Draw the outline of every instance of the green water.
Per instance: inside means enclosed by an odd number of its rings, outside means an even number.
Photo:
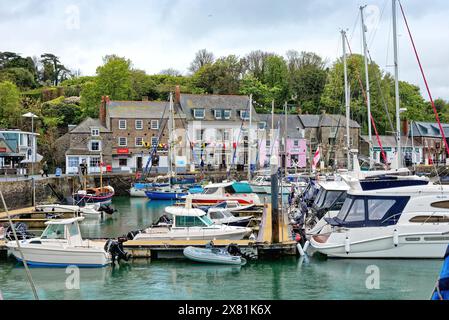
[[[292,257],[273,261],[251,262],[243,267],[233,267],[195,264],[185,260],[157,261],[137,261],[114,268],[110,267],[99,269],[80,269],[80,288],[71,290],[66,287],[67,274],[65,269],[31,268],[32,275],[41,299],[199,299],[297,299],[301,300],[318,299],[429,299],[443,261],[433,260],[328,260],[321,258],[300,259]],[[150,224],[162,214],[165,203],[151,203],[143,199],[116,198],[113,203],[119,212],[103,220],[89,219],[82,224],[82,231],[85,237],[115,237]],[[0,289],[5,299],[33,299],[23,268],[12,259],[0,263]],[[366,282],[368,277],[367,268],[374,265],[379,269],[379,290],[367,289]]]

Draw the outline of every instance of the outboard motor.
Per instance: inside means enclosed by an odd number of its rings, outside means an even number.
[[[116,212],[117,212],[117,210],[113,208],[109,205],[101,205],[99,209],[98,210],[98,211],[109,214],[110,215],[111,215]]]
[[[237,244],[232,244],[231,242],[226,248],[227,252],[232,255],[235,256],[242,256],[242,253],[240,249]]]
[[[35,237],[35,235],[31,233],[28,232],[28,228],[26,224],[24,223],[17,223],[12,225],[14,226],[18,239],[19,240],[31,239],[31,238]],[[6,227],[5,238],[10,241],[11,241],[15,240],[13,230],[11,225],[8,225],[7,229]]]
[[[133,240],[136,235],[140,233],[140,231],[138,230],[136,231],[132,231],[128,232],[127,236],[126,237],[127,240]]]
[[[110,239],[109,239],[106,243],[104,247],[105,251],[111,254],[112,260],[112,264],[115,265],[115,261],[117,261],[118,265],[122,259],[128,262],[131,257],[131,255],[125,252],[123,247],[123,243],[127,241],[129,239],[122,237],[121,237],[116,240]]]

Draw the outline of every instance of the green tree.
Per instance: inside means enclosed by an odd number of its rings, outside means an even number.
[[[270,56],[266,59],[262,82],[270,88],[278,88],[277,93],[274,98],[277,104],[282,104],[286,101],[290,101],[289,78],[288,70],[286,62],[284,58],[280,56]]]
[[[68,78],[70,72],[60,61],[58,57],[53,54],[46,53],[41,55],[41,63],[44,65],[43,78],[44,81],[51,80],[54,85],[58,86],[59,82],[61,82]]]
[[[97,68],[96,72],[97,76],[96,83],[98,88],[98,92],[102,95],[108,95],[111,100],[128,100],[132,98],[131,66],[131,61],[127,59],[113,55],[103,57],[104,65]]]
[[[195,57],[190,66],[189,69],[192,73],[193,74],[197,73],[204,66],[213,64],[215,60],[214,55],[212,52],[208,52],[206,49],[202,49],[196,53]]]
[[[0,70],[0,81],[10,81],[14,83],[23,90],[35,88],[36,86],[35,77],[28,69],[16,67],[12,67],[14,68],[9,68]]]
[[[96,80],[94,80],[84,84],[81,91],[80,104],[84,117],[91,117],[96,118],[99,114],[99,108],[101,101],[102,94],[100,91]]]
[[[9,81],[5,81],[0,83],[0,125],[4,127],[15,127],[18,125],[21,114],[21,107],[20,103],[21,99],[19,90],[15,84]]]
[[[272,105],[271,107],[272,102],[276,97],[279,94],[280,88],[277,87],[271,88],[264,84],[253,76],[247,75],[242,79],[240,89],[240,94],[249,96],[251,93],[253,96],[254,102],[257,112],[266,113],[271,112]]]

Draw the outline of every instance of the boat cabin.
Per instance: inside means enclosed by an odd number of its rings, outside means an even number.
[[[203,194],[210,195],[216,195],[223,196],[227,194],[234,194],[238,193],[236,189],[234,187],[234,182],[226,182],[228,183],[210,184],[204,187],[204,189]]]
[[[212,220],[208,218],[206,213],[200,209],[177,207],[167,207],[166,210],[167,213],[173,216],[173,223],[172,228],[184,228],[199,227],[203,228],[212,226],[214,224]]]
[[[48,221],[44,224],[48,225],[41,235],[40,240],[66,240],[69,245],[74,246],[82,246],[82,239],[80,230],[78,222],[84,220],[84,217],[77,217],[77,218]]]
[[[320,183],[320,189],[318,193],[312,206],[312,210],[318,211],[327,210],[336,211],[340,210],[344,203],[348,192],[350,188],[344,181],[335,181],[333,182],[324,182]]]
[[[379,227],[396,225],[398,222],[404,209],[410,200],[410,196],[384,196],[362,195],[348,195],[337,217],[330,219],[326,217],[326,221],[333,226],[348,228],[373,227]]]

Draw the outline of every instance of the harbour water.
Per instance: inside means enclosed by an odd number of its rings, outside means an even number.
[[[41,299],[143,299],[152,300],[175,299],[233,299],[237,300],[250,299],[292,299],[296,300],[329,299],[388,299],[429,299],[441,267],[443,260],[336,260],[314,257],[303,259],[291,257],[278,260],[251,262],[243,267],[233,267],[195,264],[183,259],[164,261],[136,261],[113,268],[109,267],[101,269],[80,269],[80,287],[74,288],[66,269],[31,268],[32,275]],[[113,203],[118,212],[103,219],[88,219],[81,225],[84,237],[108,238],[123,235],[129,231],[139,229],[152,223],[163,213],[163,208],[170,203],[149,202],[145,199],[116,198]],[[24,268],[13,260],[0,262],[0,289],[5,299],[33,299],[32,293],[27,281]]]

